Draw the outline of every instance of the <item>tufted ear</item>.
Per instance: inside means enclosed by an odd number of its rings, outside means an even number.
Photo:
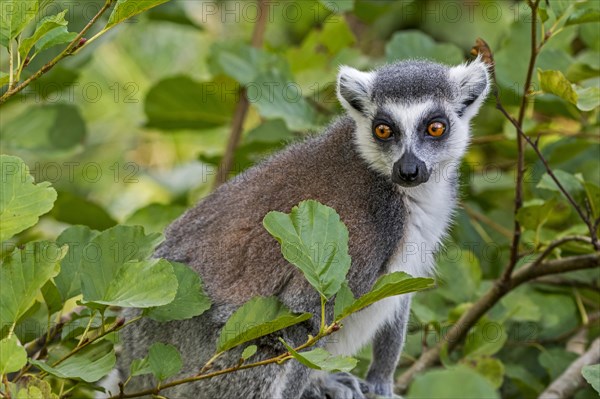
[[[357,112],[366,117],[369,106],[374,77],[374,72],[362,72],[347,66],[341,66],[338,76],[337,83],[337,92],[338,98],[344,108],[349,112]]]
[[[479,57],[470,63],[457,66],[450,69],[449,74],[450,80],[456,84],[457,89],[457,93],[455,97],[456,109],[459,116],[468,120],[475,116],[488,93],[490,85],[488,67]]]

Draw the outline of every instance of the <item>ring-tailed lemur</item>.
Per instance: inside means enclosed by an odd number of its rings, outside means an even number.
[[[432,254],[447,230],[455,204],[457,185],[457,166],[469,143],[469,121],[476,114],[488,91],[488,75],[486,67],[479,59],[453,68],[425,61],[407,61],[384,66],[371,72],[361,72],[348,67],[341,67],[337,84],[338,96],[348,115],[335,120],[323,134],[294,145],[245,172],[242,176],[222,186],[173,223],[166,232],[166,240],[157,251],[156,256],[186,263],[200,274],[214,303],[209,311],[194,319],[160,324],[146,318],[123,331],[124,346],[118,367],[126,374],[132,359],[144,357],[151,342],[157,341],[175,344],[183,355],[184,365],[183,375],[190,375],[214,353],[219,331],[234,310],[252,297],[275,295],[293,311],[320,313],[320,298],[300,272],[286,262],[275,239],[268,234],[261,222],[267,212],[274,210],[287,212],[302,200],[315,199],[336,209],[349,231],[349,251],[353,261],[347,278],[355,297],[367,293],[378,277],[392,271],[405,271],[414,276],[429,276],[434,265]],[[392,378],[402,347],[409,313],[410,295],[385,299],[346,319],[342,329],[320,345],[336,354],[353,354],[366,343],[373,341],[373,360],[364,384],[348,374],[326,375],[314,372],[296,361],[245,370],[173,388],[166,392],[170,398],[236,399],[241,398],[361,398],[366,390],[385,396],[392,396]],[[317,332],[319,316],[281,332],[287,342],[298,345]],[[257,360],[286,352],[276,338],[271,336],[258,340]],[[239,347],[221,357],[213,364],[216,369],[236,364],[241,355]],[[136,377],[128,385],[128,391],[152,386],[149,377]]]

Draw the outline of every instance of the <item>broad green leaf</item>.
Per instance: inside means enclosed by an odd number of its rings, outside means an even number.
[[[447,43],[436,43],[430,36],[418,31],[405,30],[394,34],[391,39],[386,45],[385,51],[386,55],[386,59],[390,62],[411,59],[424,59],[433,60],[451,65],[457,64],[463,62],[463,57],[462,52],[458,47],[453,44]]]
[[[600,214],[600,186],[597,185],[591,182],[584,182],[583,185],[585,189],[588,201],[592,209],[592,213],[595,218],[598,218]]]
[[[150,374],[152,373],[152,369],[150,367],[149,361],[148,357],[146,357],[142,359],[137,359],[133,360],[130,366],[130,373],[131,377],[141,375]]]
[[[341,312],[336,311],[337,316],[335,320],[340,320],[376,302],[388,297],[404,294],[431,288],[434,284],[434,280],[430,278],[413,278],[409,275],[403,272],[394,272],[383,276],[378,279],[369,293],[362,296],[344,308]]]
[[[439,283],[438,293],[455,303],[459,303],[471,301],[476,297],[481,281],[482,273],[477,256],[472,252],[466,249],[462,249],[439,255],[438,261]],[[457,291],[454,285],[457,281],[461,281],[461,289]]]
[[[28,242],[23,249],[17,249],[4,259],[0,267],[0,325],[2,329],[0,337],[4,336],[5,331],[18,320],[32,306],[39,291],[48,280],[57,275],[60,269],[59,263],[68,251],[66,246],[61,247],[53,243],[43,241],[41,242]]]
[[[181,369],[183,364],[180,353],[175,346],[169,344],[155,343],[149,348],[148,359],[148,366],[155,377],[158,381],[162,381],[178,373]]]
[[[416,376],[414,382],[412,383],[406,396],[407,399],[426,398],[453,399],[457,398],[468,399],[499,399],[500,395],[490,381],[476,372],[464,366],[459,366],[441,370],[431,370]]]
[[[20,343],[16,336],[12,335],[11,337],[0,340],[0,375],[4,375],[8,373],[19,371],[27,362],[27,353],[24,347]]]
[[[475,358],[471,358],[466,361],[461,363],[473,369],[486,378],[491,382],[496,389],[500,388],[503,382],[505,369],[503,364],[500,360],[490,357],[479,357]]]
[[[538,68],[538,78],[540,82],[541,88],[544,92],[553,94],[573,104],[577,104],[578,96],[571,82],[569,82],[562,72],[553,70],[543,71]]]
[[[40,4],[39,0],[3,0],[0,4],[0,45],[4,47],[8,47],[10,41],[18,36],[24,29],[36,16],[38,12]]]
[[[18,116],[3,126],[3,144],[8,148],[19,150],[36,151],[42,153],[55,152],[60,154],[79,145],[84,141],[87,134],[87,125],[76,105],[57,103],[55,104],[44,104],[37,106],[31,106]],[[66,88],[68,83],[56,82],[51,84]],[[44,95],[50,95],[48,88],[44,88]],[[74,79],[71,75],[68,79]],[[57,98],[52,96],[49,98]]]
[[[247,97],[250,103],[257,108],[261,116],[270,119],[274,119],[278,118],[283,119],[290,130],[302,130],[309,129],[314,127],[315,113],[303,96],[302,90],[300,86],[294,82],[289,72],[279,68],[265,71],[258,74],[253,82],[247,86]]]
[[[151,259],[140,261],[132,261],[124,263],[110,282],[101,296],[88,295],[84,285],[83,291],[83,297],[85,301],[114,306],[143,308],[167,305],[175,298],[177,291],[177,278],[170,263],[163,259]],[[184,309],[180,314],[188,315]]]
[[[219,79],[209,82],[197,82],[186,76],[176,76],[159,81],[148,92],[144,106],[145,113],[148,119],[148,126],[167,130],[182,129],[200,129],[220,126],[229,124],[233,113],[238,94],[239,87],[234,81],[226,79]]]
[[[348,281],[344,281],[340,289],[337,293],[335,298],[334,311],[334,319],[339,320],[341,315],[342,315],[344,310],[350,306],[355,302],[355,298],[351,290],[348,285]]]
[[[42,361],[30,359],[29,362],[50,374],[60,378],[71,378],[80,379],[87,382],[96,382],[109,373],[114,367],[116,362],[116,358],[112,343],[106,340],[102,340],[101,342],[91,345],[75,354],[56,366],[52,366]]]
[[[257,351],[258,347],[255,345],[250,345],[244,349],[242,353],[241,358],[244,360],[246,360],[253,356]]]
[[[333,372],[348,372],[355,368],[358,360],[351,357],[341,356],[333,356],[332,354],[321,348],[317,348],[309,351],[301,352],[297,352],[284,341],[280,340],[293,357],[306,366],[313,369],[322,370]]]
[[[476,358],[482,356],[490,356],[495,354],[502,349],[508,338],[505,327],[501,324],[484,319],[481,319],[476,326],[471,329],[465,341],[465,345],[463,350],[464,354],[467,358]]]
[[[275,68],[279,69],[287,67],[282,59],[275,55],[239,42],[231,43],[215,43],[211,48],[210,66],[214,75],[222,73],[234,79],[242,85],[247,85],[251,83],[255,80],[259,73]]]
[[[240,307],[227,321],[225,325],[222,329],[218,340],[217,349],[220,352],[228,350],[241,344],[286,328],[293,325],[306,321],[312,317],[312,313],[294,314],[274,297],[255,297]]]
[[[42,287],[41,291],[45,304],[48,310],[48,314],[51,315],[62,309],[63,305],[62,297],[58,289],[54,283],[50,280]]]
[[[36,224],[40,216],[51,210],[56,197],[56,191],[46,182],[35,184],[27,166],[20,158],[7,155],[0,155],[0,172],[2,180],[0,184],[0,241],[6,241],[16,234]]]
[[[62,259],[60,273],[53,279],[63,299],[66,300],[75,296],[81,294],[81,282],[82,262],[87,253],[86,247],[90,240],[97,236],[99,232],[92,230],[86,226],[71,226],[62,232],[57,239],[57,245],[68,245],[68,254]],[[96,248],[89,248],[90,254]]]
[[[211,304],[210,299],[205,292],[199,274],[187,266],[177,262],[171,262],[178,284],[177,292],[175,298],[169,303],[165,305],[148,309],[145,315],[160,322],[188,319],[200,315],[210,308]]]
[[[172,221],[176,219],[184,212],[186,208],[180,205],[167,205],[154,203],[136,210],[133,214],[128,217],[123,224],[130,225],[139,225],[144,227],[145,231],[152,233],[159,233],[165,230],[165,229]]]
[[[326,8],[335,13],[342,13],[352,11],[354,7],[355,0],[320,0],[320,3],[324,5]]]
[[[72,42],[77,36],[77,32],[69,32],[66,26],[62,26],[57,28],[53,29],[39,39],[35,45],[35,50],[34,54],[37,54],[45,50],[54,46],[60,45]]]
[[[33,35],[21,41],[18,50],[20,55],[23,60],[26,58],[30,51],[39,40],[51,31],[57,28],[66,26],[68,22],[64,18],[68,10],[65,10],[56,15],[44,17],[37,25]]]
[[[167,2],[168,0],[118,0],[114,8],[104,29],[108,29],[121,22],[154,7]]]
[[[316,201],[310,200],[302,202],[291,210],[290,214],[279,212],[268,212],[263,221],[263,225],[271,235],[277,239],[281,246],[282,253],[285,259],[300,269],[313,287],[325,298],[331,298],[340,288],[349,269],[351,261],[348,251],[348,230],[339,217],[335,210]]]
[[[578,178],[572,174],[559,169],[554,169],[553,172],[555,176],[567,192],[571,194],[576,201],[581,201],[585,195],[585,191],[583,186]],[[545,173],[535,187],[560,193],[561,192],[558,186],[554,181],[549,174]]]
[[[582,368],[582,375],[591,386],[600,394],[600,364],[596,364],[594,365],[589,365]]]
[[[577,354],[568,351],[560,347],[554,347],[543,351],[539,354],[538,359],[539,364],[546,370],[549,376],[552,381],[559,377],[567,368],[572,363],[578,358]]]
[[[163,21],[190,27],[193,27],[200,30],[204,30],[201,24],[200,26],[197,21],[193,20],[188,13],[185,6],[181,2],[173,1],[165,4],[160,7],[156,7],[151,9],[145,13],[145,16],[152,21]]]
[[[118,224],[113,218],[103,207],[96,203],[89,200],[82,196],[65,191],[59,191],[57,200],[51,212],[51,216],[58,221],[74,225],[84,225],[96,230],[105,230]]]
[[[585,23],[592,23],[597,24],[600,19],[600,11],[597,7],[595,8],[581,8],[577,9],[566,18],[565,26],[580,24]]]
[[[535,230],[546,222],[551,214],[557,202],[555,199],[544,201],[540,199],[535,199],[528,202],[521,208],[519,210],[517,214],[517,219],[526,229]]]
[[[93,300],[87,298],[102,299],[105,295],[109,286],[116,278],[122,267],[126,262],[142,261],[150,257],[156,247],[162,239],[161,235],[156,233],[146,235],[142,227],[138,226],[122,226],[118,225],[97,235],[91,239],[84,249],[84,256],[82,261],[81,286],[85,300]],[[144,266],[138,265],[138,269]]]
[[[579,109],[583,111],[592,111],[600,106],[600,87],[595,86],[591,87],[583,88],[578,87],[575,89],[577,96],[577,100],[576,104]]]

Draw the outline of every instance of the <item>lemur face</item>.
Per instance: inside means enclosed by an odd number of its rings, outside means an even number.
[[[360,153],[370,166],[403,187],[413,187],[428,181],[432,173],[444,173],[444,168],[459,162],[465,152],[469,142],[469,121],[477,112],[489,89],[489,80],[486,66],[478,59],[466,65],[451,67],[424,61],[407,61],[384,66],[371,72],[361,72],[349,67],[341,67],[338,79],[338,98],[357,124],[355,140]]]

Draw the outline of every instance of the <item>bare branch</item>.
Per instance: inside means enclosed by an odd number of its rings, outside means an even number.
[[[240,141],[243,130],[243,126],[249,107],[249,102],[245,88],[240,91],[240,99],[235,110],[228,142],[224,155],[219,166],[214,186],[215,188],[227,181],[228,174],[231,172],[233,166],[235,151]],[[265,0],[258,0],[259,6],[259,18],[255,24],[252,39],[252,46],[256,48],[261,48],[268,18],[268,12],[269,8]]]
[[[555,381],[550,384],[547,388],[537,399],[559,399],[572,397],[579,389],[585,385],[585,381],[581,375],[581,371],[584,366],[598,363],[600,360],[600,338],[596,338],[587,351],[570,365]]]

